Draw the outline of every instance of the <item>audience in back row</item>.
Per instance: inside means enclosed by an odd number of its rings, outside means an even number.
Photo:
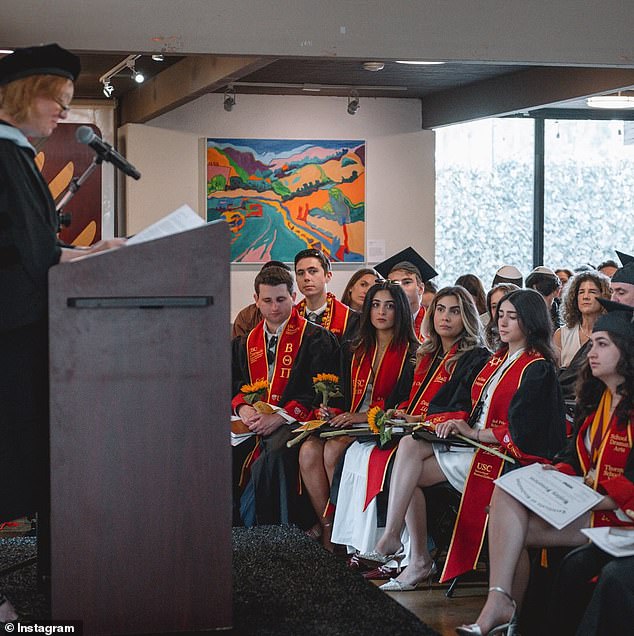
[[[581,463],[571,463],[606,496],[599,509],[606,525],[634,524],[619,508],[634,506],[634,477],[627,461],[613,463],[603,478],[600,458],[608,435],[625,443],[623,459],[629,457],[634,434],[619,432],[631,421],[631,388],[632,307],[634,303],[634,258],[617,252],[623,266],[605,260],[599,271],[587,265],[575,271],[537,267],[525,278],[515,266],[500,266],[486,296],[480,279],[472,273],[459,277],[456,286],[437,291],[430,280],[437,274],[411,246],[374,267],[357,270],[350,279],[340,302],[326,288],[332,277],[330,260],[314,247],[298,253],[294,262],[297,284],[304,298],[295,308],[293,278],[279,263],[267,263],[255,279],[255,304],[240,313],[234,326],[233,359],[234,411],[254,435],[234,448],[234,521],[243,524],[296,523],[332,551],[343,545],[353,565],[381,566],[368,575],[392,579],[382,589],[410,591],[435,574],[423,487],[445,481],[463,495],[444,569],[442,581],[474,568],[486,529],[487,507],[493,488],[489,475],[536,461],[547,465],[582,423],[591,432],[576,444]],[[488,550],[491,554],[491,589],[477,624],[458,628],[459,634],[485,634],[492,628],[513,633],[527,578],[523,545],[578,544],[577,526],[556,533],[519,514],[521,504],[495,491]],[[403,417],[405,432],[379,438],[366,429],[359,438],[350,427],[376,427],[376,417],[391,408],[386,418]],[[326,407],[312,384],[325,373],[343,394]],[[591,386],[600,387],[620,415],[610,421]],[[315,430],[296,446],[291,443],[294,428],[310,419]],[[455,434],[488,448],[458,448],[453,441]],[[576,417],[577,427],[564,426],[564,394],[570,419]],[[615,317],[606,316],[603,305],[611,295]],[[567,623],[574,626],[586,603],[578,598],[578,616]],[[486,349],[481,346],[482,324],[486,324]],[[582,566],[596,575],[601,565]],[[410,434],[413,423],[423,429]],[[523,544],[509,538],[525,536]],[[614,491],[606,480],[620,484]],[[593,557],[591,564],[607,562]],[[487,478],[479,467],[487,465]]]

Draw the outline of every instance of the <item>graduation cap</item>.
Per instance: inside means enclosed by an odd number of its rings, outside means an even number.
[[[64,77],[74,81],[81,71],[80,58],[56,44],[46,45],[17,49],[12,53],[0,59],[0,85],[7,84],[16,80],[35,75],[54,75]]]
[[[623,267],[617,269],[612,278],[612,282],[619,282],[634,285],[634,260],[624,263]]]
[[[630,339],[634,339],[634,307],[620,303],[601,298],[597,298],[598,302],[609,312],[598,317],[593,327],[593,332],[602,331],[607,331],[624,337]]]
[[[629,263],[634,262],[634,256],[615,250],[616,253],[623,266],[627,265]]]
[[[422,282],[428,281],[438,275],[431,265],[410,246],[375,266],[374,269],[386,279],[391,272],[398,269],[402,269],[418,274]]]

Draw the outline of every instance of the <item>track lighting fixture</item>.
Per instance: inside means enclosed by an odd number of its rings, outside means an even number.
[[[109,98],[111,97],[113,92],[114,92],[114,88],[110,82],[110,80],[103,80],[103,93],[105,97]]]
[[[347,111],[350,115],[355,115],[358,110],[359,110],[360,106],[359,99],[359,93],[355,90],[351,90],[348,96],[348,100]]]
[[[225,111],[230,112],[232,111],[233,107],[236,103],[236,96],[235,89],[230,85],[225,91],[224,95],[223,106]]]
[[[163,62],[164,60],[165,59],[163,54],[161,53],[159,54],[153,54],[151,57],[152,60],[156,62]]]

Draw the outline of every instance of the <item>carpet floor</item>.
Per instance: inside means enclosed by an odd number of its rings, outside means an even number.
[[[415,616],[358,574],[349,570],[344,561],[331,555],[297,529],[285,526],[265,526],[251,529],[233,528],[233,560],[234,628],[231,633],[247,636],[251,635],[346,636],[377,634],[384,636],[411,635],[438,636],[437,632],[425,625]],[[0,580],[0,589],[12,602],[24,621],[42,620],[50,617],[50,604],[45,596],[37,592],[35,564],[7,575]],[[0,568],[36,555],[36,545],[34,537],[0,539]]]

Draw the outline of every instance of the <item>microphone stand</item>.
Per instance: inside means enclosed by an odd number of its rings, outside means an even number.
[[[73,178],[65,194],[56,206],[56,210],[58,217],[59,230],[61,226],[68,227],[71,222],[71,213],[65,213],[64,208],[77,192],[82,185],[87,180],[94,170],[102,164],[103,159],[100,155],[95,155],[91,163],[81,176]]]

